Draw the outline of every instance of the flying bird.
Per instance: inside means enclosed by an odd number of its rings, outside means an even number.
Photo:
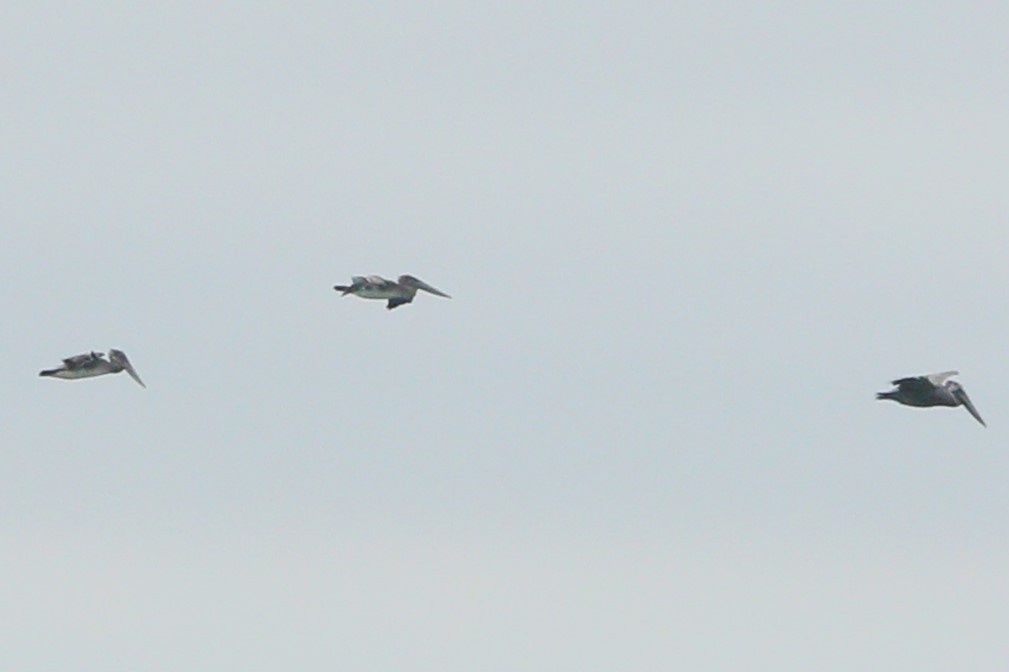
[[[126,371],[141,387],[147,387],[132,366],[124,352],[114,349],[110,349],[106,360],[104,353],[92,351],[88,353],[65,358],[61,367],[54,369],[40,371],[39,376],[72,379],[87,378]]]
[[[447,294],[411,275],[401,275],[395,282],[376,275],[370,276],[353,276],[351,285],[347,286],[337,285],[333,288],[345,295],[352,294],[367,299],[387,299],[387,309],[391,310],[401,305],[411,303],[418,290],[423,290],[441,297],[452,298]]]
[[[876,395],[877,400],[890,399],[904,405],[920,407],[945,406],[949,407],[964,406],[977,421],[986,427],[986,423],[975,408],[966,392],[958,382],[946,379],[959,374],[956,370],[927,375],[903,378],[891,382],[898,388],[888,392],[881,392]]]

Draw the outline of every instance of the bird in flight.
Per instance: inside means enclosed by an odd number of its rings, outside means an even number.
[[[353,276],[351,284],[347,286],[337,285],[333,287],[343,295],[353,294],[366,299],[387,299],[387,309],[392,309],[412,302],[418,290],[422,290],[446,298],[452,298],[447,294],[411,275],[401,275],[395,282],[376,275],[370,276]]]
[[[950,407],[963,406],[980,424],[986,425],[964,389],[958,382],[947,379],[955,375],[959,375],[957,371],[948,371],[934,374],[902,378],[891,382],[897,389],[891,391],[877,393],[876,400],[893,400],[904,405],[919,407],[945,406]]]
[[[129,361],[125,353],[116,349],[110,349],[106,360],[104,353],[92,351],[88,353],[74,356],[63,359],[63,365],[58,368],[40,371],[39,376],[66,379],[74,379],[87,378],[126,371],[141,387],[146,387]]]

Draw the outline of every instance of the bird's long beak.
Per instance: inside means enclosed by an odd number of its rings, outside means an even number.
[[[125,367],[126,372],[140,385],[146,389],[146,386],[132,366],[128,362]]]
[[[986,427],[986,424],[972,403],[966,392],[961,388],[954,393],[954,395],[976,420],[981,424]]]
[[[120,352],[118,355],[118,359],[120,359],[124,369],[138,384],[145,388],[146,386],[137,373],[128,359],[125,354]]]
[[[447,294],[420,280],[416,280],[415,283],[417,288],[439,296],[447,298],[452,298]]]

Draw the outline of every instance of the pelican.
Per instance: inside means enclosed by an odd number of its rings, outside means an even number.
[[[40,371],[39,376],[72,379],[86,378],[126,371],[141,387],[147,387],[132,366],[124,352],[116,349],[110,349],[106,360],[104,353],[92,351],[88,353],[65,358],[61,367],[54,369]]]
[[[977,421],[986,427],[986,423],[975,408],[966,392],[958,382],[946,379],[959,374],[956,370],[927,375],[903,378],[891,382],[898,388],[888,392],[881,392],[876,395],[877,400],[890,399],[904,405],[919,407],[946,406],[951,407],[964,406]]]
[[[449,295],[439,290],[411,275],[402,275],[394,282],[375,275],[370,276],[352,276],[352,285],[346,286],[338,285],[334,286],[335,291],[340,291],[342,295],[353,294],[365,299],[388,299],[387,309],[391,310],[401,305],[411,303],[418,290],[423,290],[441,297],[451,298]]]

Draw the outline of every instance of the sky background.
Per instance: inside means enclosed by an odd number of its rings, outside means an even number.
[[[1009,407],[1006,298],[1009,11],[955,2],[399,3],[181,2],[155,4],[38,2],[8,6],[0,26],[0,284],[0,348],[0,667],[9,670],[440,670],[999,670],[1009,662],[1004,626],[1009,610]],[[872,400],[891,378],[956,368],[989,429],[960,409],[913,409]],[[354,275],[412,273],[454,296],[450,301],[426,294],[396,311],[331,290]],[[116,347],[126,350],[149,389],[123,375],[69,382],[36,377],[68,355]]]

